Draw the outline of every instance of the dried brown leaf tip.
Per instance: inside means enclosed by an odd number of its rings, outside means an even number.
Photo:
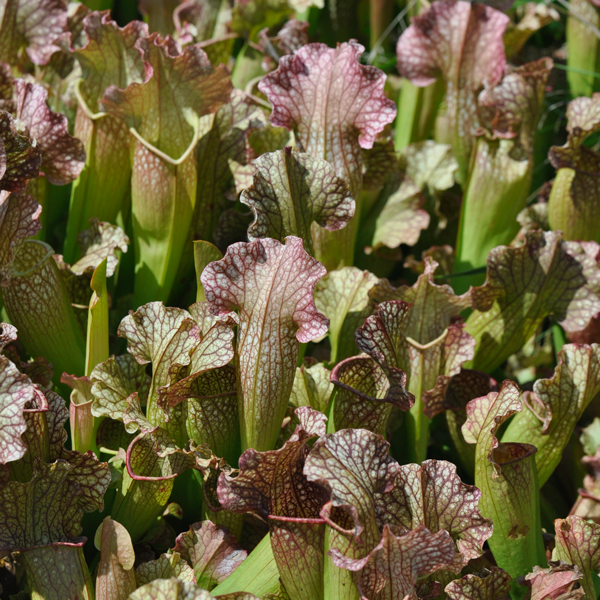
[[[529,588],[530,600],[574,600],[582,598],[585,594],[584,590],[579,583],[583,576],[578,566],[567,563],[563,561],[548,561],[549,568],[543,568],[538,566],[534,567],[532,572],[525,576],[521,584]]]

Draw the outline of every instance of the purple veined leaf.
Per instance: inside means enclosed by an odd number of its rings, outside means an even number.
[[[446,82],[446,116],[451,134],[451,142],[459,165],[461,180],[465,182],[478,123],[476,96],[484,85],[493,86],[500,81],[506,64],[503,37],[509,18],[502,13],[488,6],[453,0],[443,0],[434,4],[425,12],[412,20],[412,24],[400,37],[396,49],[399,73],[415,85],[422,87],[432,84],[440,74]]]
[[[198,469],[202,477],[202,494],[204,502],[203,507],[202,519],[208,519],[218,526],[224,527],[240,540],[243,533],[244,517],[242,514],[224,510],[220,503],[218,495],[218,484],[221,474],[231,474],[234,470],[224,458],[216,460],[213,452],[207,445],[196,447],[192,447],[198,458]],[[236,453],[235,465],[239,462],[239,444],[235,447]],[[271,552],[271,568],[275,570]],[[265,528],[261,527],[261,536],[263,536]]]
[[[37,177],[42,163],[42,157],[40,149],[26,136],[18,132],[14,118],[8,112],[0,111],[0,190],[10,192],[19,192],[24,189],[28,181]]]
[[[172,38],[163,39],[157,33],[136,42],[152,69],[152,76],[142,83],[133,82],[123,91],[113,84],[105,92],[101,102],[107,112],[126,121],[135,140],[132,179],[132,205],[136,252],[136,276],[133,305],[139,306],[151,300],[167,300],[174,284],[193,218],[197,192],[197,169],[195,149],[200,133],[201,117],[215,112],[230,99],[232,84],[224,64],[213,68],[204,51],[196,46],[188,46],[181,50]]]
[[[35,459],[49,461],[62,454],[64,439],[57,439],[56,426],[62,427],[64,423],[62,416],[62,411],[65,407],[64,402],[58,395],[47,391],[43,393],[36,389],[36,395],[26,404],[22,414],[26,424],[26,431],[21,435],[21,440],[26,449],[25,454],[19,459],[5,466],[10,468],[10,479],[24,483],[31,480],[34,470]]]
[[[135,570],[135,575],[138,588],[157,579],[167,579],[174,578],[182,582],[196,582],[194,572],[191,568],[178,552],[170,552],[163,554],[157,559],[141,563]]]
[[[36,389],[36,395],[24,406],[23,415],[26,425],[26,431],[22,434],[21,439],[26,448],[26,452],[21,459],[10,464],[11,479],[24,483],[30,481],[33,475],[35,459],[39,459],[47,462],[67,456],[63,446],[67,436],[64,425],[68,417],[68,411],[62,398],[54,392],[50,391],[41,392]]]
[[[234,464],[239,456],[240,435],[239,430],[237,387],[235,369],[229,364],[234,356],[233,340],[234,334],[232,327],[236,321],[232,316],[216,317],[209,312],[207,303],[200,302],[191,306],[189,310],[199,329],[199,342],[190,352],[189,364],[180,369],[170,368],[168,384],[158,388],[158,405],[164,410],[166,418],[171,419],[171,412],[175,407],[175,415],[179,411],[184,413],[187,436],[197,444],[206,444],[219,456]]]
[[[322,262],[327,260],[319,246],[314,243],[311,231],[318,227],[331,231],[335,231],[345,227],[354,215],[355,204],[346,182],[337,176],[333,168],[325,161],[305,153],[294,152],[290,146],[276,152],[264,154],[256,159],[253,163],[257,170],[254,176],[252,186],[242,192],[240,201],[252,209],[255,217],[248,231],[248,239],[271,238],[282,241],[290,234],[303,239],[307,252]]]
[[[128,214],[127,198],[130,188],[131,169],[129,151],[129,134],[127,124],[121,120],[107,114],[100,102],[106,89],[113,84],[124,90],[131,82],[142,82],[151,76],[152,71],[143,58],[143,50],[135,46],[138,39],[148,35],[147,25],[138,21],[132,21],[122,28],[112,21],[108,12],[92,12],[82,21],[86,40],[82,47],[68,47],[81,66],[82,76],[75,88],[78,101],[74,135],[82,141],[86,154],[86,165],[73,187],[64,252],[66,259],[72,262],[75,258],[76,237],[92,217],[112,223],[116,222],[118,213]]]
[[[36,460],[34,475],[28,483],[9,482],[0,488],[0,553],[19,551],[24,561],[30,593],[52,600],[64,598],[66,594],[74,597],[93,598],[93,590],[82,548],[85,538],[78,538],[81,531],[80,523],[84,513],[103,509],[103,497],[110,482],[110,475],[107,463],[99,463],[93,455],[71,452],[68,460],[57,460],[50,465]]]
[[[481,124],[498,139],[513,139],[516,143],[511,152],[515,156],[524,151],[529,155],[533,150],[534,137],[544,98],[544,89],[550,72],[553,67],[553,61],[547,57],[536,61],[530,62],[518,67],[506,67],[501,81],[495,86],[486,87],[479,95],[478,100]]]
[[[280,576],[291,600],[306,600],[323,598],[323,582],[325,521],[319,516],[328,496],[321,486],[309,481],[302,472],[310,449],[307,442],[312,438],[325,434],[325,416],[308,407],[301,407],[295,411],[300,421],[293,434],[280,450],[257,452],[251,448],[245,451],[239,459],[239,473],[235,478],[224,474],[220,476],[217,490],[220,503],[225,509],[240,513],[255,512],[269,521],[271,545]]]
[[[600,169],[600,155],[594,150],[583,145],[584,140],[600,129],[600,94],[596,93],[590,98],[577,98],[570,102],[567,109],[567,128],[569,136],[565,145],[560,147],[552,146],[549,152],[549,159],[557,171],[549,199],[549,223],[553,229],[562,230],[566,240],[591,240],[600,241],[600,232],[596,226],[597,212],[597,202],[600,192],[597,180],[597,174]]]
[[[330,432],[348,428],[365,429],[383,436],[391,413],[394,407],[404,413],[414,405],[414,396],[406,391],[406,375],[401,369],[382,367],[372,356],[360,355],[343,360],[335,366],[331,373],[331,381],[336,388],[333,410],[329,412],[331,420],[328,428]]]
[[[174,479],[186,470],[194,467],[199,463],[194,451],[182,450],[173,443],[169,435],[164,429],[156,428],[149,431],[141,431],[131,442],[125,455],[117,455],[123,463],[123,473],[118,483],[115,501],[110,516],[125,526],[130,534],[133,543],[137,543],[143,535],[163,512],[173,489]]]
[[[55,44],[56,39],[66,30],[67,22],[67,4],[62,0],[8,0],[3,4],[0,16],[0,59],[10,64],[19,64],[19,53],[25,48],[27,54],[32,62],[37,65],[44,65],[48,63],[53,53],[59,49]]]
[[[180,534],[176,539],[174,551],[179,553],[193,567],[196,582],[203,588],[211,590],[228,577],[246,558],[247,552],[239,546],[234,535],[229,533],[227,529],[216,525],[210,521],[203,521],[192,525],[189,530]]]
[[[427,344],[441,336],[463,310],[471,305],[470,294],[456,295],[450,286],[434,284],[434,274],[439,264],[427,256],[425,260],[425,271],[418,279],[416,284],[411,287],[405,285],[395,289],[385,281],[373,290],[372,296],[376,301],[381,302],[392,300],[410,303],[414,306],[409,313],[403,326],[407,336],[422,344]]]
[[[65,460],[75,467],[82,476],[96,468],[97,461],[95,455],[89,452],[84,454],[74,450],[70,450],[64,447],[68,437],[65,427],[66,422],[69,417],[69,411],[63,398],[51,390],[46,390],[43,394],[38,393],[36,400],[28,404],[24,412],[25,419],[27,423],[27,429],[23,435],[23,439],[27,446],[29,452],[20,460],[11,464],[11,474],[15,480],[25,483],[30,481],[34,473],[36,461],[52,462],[58,460]],[[95,493],[92,489],[84,493],[90,505],[102,503],[102,496]]]
[[[169,388],[169,397],[175,401],[185,397],[182,408],[185,413],[185,424],[187,436],[197,444],[206,444],[218,455],[234,465],[240,453],[240,438],[236,376],[235,369],[231,364],[206,371],[196,376],[192,375]],[[167,405],[167,415],[172,411]]]
[[[94,596],[94,586],[85,559],[83,548],[86,538],[80,537],[72,541],[59,544],[51,544],[30,549],[25,553],[26,557],[23,561],[28,584],[29,597],[41,597],[50,600],[58,600],[65,597],[65,593],[83,600],[91,600]]]
[[[4,306],[12,323],[19,329],[21,341],[31,356],[44,356],[53,362],[55,377],[59,377],[63,372],[84,373],[85,351],[85,339],[74,312],[67,288],[51,247],[42,242],[30,239],[21,243],[11,263],[8,278],[0,289]]]
[[[466,407],[471,400],[487,395],[491,392],[497,392],[499,388],[496,381],[486,373],[461,368],[460,372],[451,378],[446,388],[444,404],[449,432],[463,464],[469,473],[475,473],[475,449],[473,445],[466,442],[461,429],[467,418]]]
[[[519,228],[516,218],[525,205],[530,192],[534,163],[534,138],[539,118],[543,111],[546,82],[553,66],[551,58],[545,58],[515,68],[507,67],[501,82],[494,86],[485,89],[479,94],[478,105],[482,130],[476,144],[471,170],[466,188],[462,207],[455,272],[460,272],[484,266],[490,250],[498,246],[511,243]],[[486,201],[482,202],[482,195],[486,196]]]
[[[84,478],[99,469],[97,474],[103,481],[106,477],[104,462],[100,464],[92,453],[83,454],[63,447],[68,437],[64,426],[69,416],[69,412],[63,399],[56,393],[50,390],[42,392],[34,385],[35,395],[26,405],[23,414],[27,427],[26,431],[21,436],[27,450],[26,454],[20,459],[10,463],[11,479],[18,482],[26,483],[31,481],[39,460],[47,463],[59,460],[67,461],[75,470],[75,474]],[[82,489],[83,496],[81,502],[90,507],[94,505],[101,506],[104,497],[93,487]]]
[[[500,390],[470,401],[467,407],[467,419],[461,429],[466,442],[476,444],[475,465],[475,484],[481,491],[480,509],[483,516],[492,520],[494,527],[494,532],[488,543],[498,566],[505,569],[513,578],[526,575],[537,564],[544,564],[545,552],[541,531],[537,475],[535,463],[536,448],[530,444],[520,443],[501,443],[496,437],[497,430],[508,418],[522,410],[521,393],[516,383],[506,380]],[[503,498],[502,506],[497,503],[497,498]]]
[[[376,305],[370,294],[374,287],[379,283],[379,279],[368,271],[362,271],[355,267],[345,267],[339,270],[329,272],[317,284],[315,291],[315,306],[330,319],[328,335],[331,347],[330,362],[334,364],[355,354],[357,349],[354,339],[354,333],[367,317],[373,313]]]
[[[600,346],[596,345],[565,344],[557,355],[558,363],[552,378],[537,380],[534,385],[534,395],[529,397],[529,402],[525,402],[526,409],[512,420],[502,438],[502,442],[527,442],[537,447],[536,464],[540,488],[545,483],[557,466],[576,426],[584,411],[600,390]]]
[[[413,464],[398,466],[395,476],[395,486],[388,492],[376,495],[377,514],[380,522],[409,532],[423,526],[434,534],[443,530],[448,532],[456,545],[453,559],[447,561],[442,571],[435,575],[435,580],[444,585],[455,577],[472,560],[483,555],[483,544],[492,536],[492,522],[482,516],[478,508],[481,492],[474,486],[463,483],[456,472],[456,466],[446,461],[428,460],[419,465]]]
[[[128,237],[120,227],[106,222],[101,222],[96,218],[92,218],[90,222],[91,228],[81,231],[78,235],[78,241],[81,252],[81,258],[72,265],[71,269],[77,276],[86,273],[92,273],[103,260],[107,258],[106,276],[111,277],[114,273],[119,261],[120,253],[126,253],[130,242]]]
[[[197,338],[199,342],[190,351],[189,362],[183,366],[187,367],[183,373],[185,381],[189,385],[191,379],[211,370],[223,367],[230,363],[234,356],[233,340],[235,335],[232,328],[236,323],[235,315],[230,315],[219,317],[212,314],[207,302],[199,302],[190,306],[189,313],[198,326]],[[171,382],[170,384],[159,389],[159,395],[167,397],[169,405],[173,406],[186,397],[184,392],[179,396],[171,393],[175,384]],[[177,377],[177,384],[182,383],[181,377]]]
[[[135,552],[127,528],[107,516],[98,528],[95,535],[95,545],[100,551],[100,559],[98,565],[98,573],[96,579],[95,600],[126,600],[137,587],[134,568]]]
[[[112,356],[106,361],[96,366],[91,373],[93,402],[91,410],[93,417],[108,417],[114,420],[123,420],[126,432],[135,433],[139,428],[146,429],[152,429],[152,424],[141,425],[138,419],[129,419],[133,416],[131,411],[141,404],[146,404],[151,384],[151,378],[146,372],[146,365],[138,362],[134,356],[129,354],[118,356]]]
[[[473,338],[464,329],[464,323],[459,321],[454,323],[448,327],[447,334],[444,342],[442,356],[443,366],[442,373],[437,378],[436,383],[434,388],[423,393],[424,402],[426,406],[424,411],[427,416],[434,416],[445,409],[445,393],[451,378],[459,373],[463,363],[467,361],[473,357],[475,344]]]
[[[16,252],[21,244],[28,238],[37,234],[41,229],[40,215],[42,208],[32,197],[24,194],[10,194],[0,191],[0,285],[5,284],[11,270],[11,266]]]
[[[281,57],[277,70],[264,76],[258,87],[273,105],[270,123],[294,131],[298,150],[324,159],[332,165],[338,176],[348,182],[351,194],[357,202],[355,214],[360,215],[360,198],[363,165],[362,150],[371,148],[378,133],[395,118],[396,108],[393,102],[386,98],[383,89],[385,81],[385,73],[374,67],[361,65],[357,60],[365,49],[355,42],[343,43],[332,49],[323,44],[309,44],[296,51],[294,55]],[[322,239],[315,241],[327,258],[326,267],[330,270],[352,264],[357,223],[357,217],[340,233],[319,232]]]
[[[325,552],[335,548],[348,559],[363,559],[379,544],[381,537],[374,499],[375,494],[391,490],[394,484],[394,473],[398,463],[388,455],[389,445],[383,437],[362,429],[346,429],[320,437],[315,443],[305,462],[304,473],[307,479],[322,486],[330,495],[330,500],[323,507],[320,514],[328,524],[325,537]],[[324,584],[325,598],[356,598],[355,580],[350,572],[336,566],[326,558]]]
[[[392,600],[417,600],[416,586],[419,579],[449,565],[452,561],[454,549],[452,540],[448,532],[442,531],[432,534],[422,525],[404,535],[398,536],[393,533],[389,525],[385,525],[380,542],[365,558],[359,559],[348,558],[335,549],[331,550],[331,556],[336,566],[357,572],[357,586],[362,600],[380,597]]]
[[[288,236],[284,245],[277,241],[269,239],[231,245],[222,260],[208,264],[201,278],[210,309],[216,314],[225,315],[235,309],[239,309],[239,321],[236,351],[236,364],[242,449],[253,448],[258,451],[268,450],[274,447],[284,417],[293,384],[300,343],[306,343],[323,335],[327,330],[328,320],[314,307],[313,296],[315,284],[325,273],[324,267],[306,253],[299,238]]]
[[[449,583],[444,590],[450,600],[506,600],[510,597],[511,585],[512,579],[508,573],[499,567],[494,566],[480,574],[468,574]]]
[[[567,332],[582,330],[600,310],[600,273],[595,258],[598,253],[598,245],[592,242],[586,244],[564,241],[560,233],[537,231],[526,234],[524,245],[519,247],[502,246],[492,250],[487,258],[488,272],[485,285],[472,289],[473,311],[466,321],[466,331],[474,337],[476,342],[475,358],[469,366],[478,370],[488,371],[497,367],[509,356],[518,351],[535,332],[545,317],[552,314]]]
[[[28,448],[20,438],[27,428],[27,424],[24,413],[27,403],[34,401],[38,392],[28,377],[19,372],[16,366],[5,356],[0,356],[0,463],[4,464],[18,460],[24,456]]]
[[[161,600],[165,599],[172,600],[259,600],[257,596],[243,592],[223,595],[215,597],[211,595],[208,591],[201,589],[196,583],[183,581],[173,578],[169,579],[158,579],[137,589],[129,597],[130,600]]]
[[[0,323],[0,354],[4,351],[6,346],[17,340],[17,329],[13,325],[6,323]]]
[[[527,586],[530,590],[531,600],[560,599],[558,600],[577,599],[582,598],[585,594],[584,588],[580,586],[579,581],[584,578],[578,566],[569,564],[563,561],[549,561],[549,567],[545,569],[536,565],[531,573],[525,576],[525,580],[521,584]]]
[[[350,517],[353,527],[348,531],[367,548],[374,548],[379,541],[380,535],[374,501],[374,494],[388,492],[394,487],[394,478],[397,462],[388,455],[389,445],[382,436],[360,429],[347,429],[323,436],[315,443],[305,463],[304,473],[309,481],[322,485],[331,495],[331,499],[321,511],[321,515],[331,524],[339,529],[334,519],[341,516],[335,509],[341,509]]]
[[[47,103],[48,92],[44,87],[38,84],[28,83],[21,78],[14,81],[16,98],[16,118],[30,138],[35,139],[40,148],[42,156],[41,171],[53,185],[65,185],[70,183],[78,177],[84,165],[86,157],[82,142],[68,133],[66,116],[52,111],[48,108]]]
[[[459,372],[462,364],[473,357],[474,341],[455,318],[470,304],[469,295],[457,296],[449,285],[437,285],[432,281],[437,264],[427,257],[425,271],[412,287],[404,286],[395,290],[388,286],[381,285],[374,290],[373,295],[377,300],[384,300],[378,307],[376,314],[367,318],[364,325],[357,330],[355,338],[359,349],[369,355],[380,364],[389,376],[399,370],[406,372],[408,392],[415,397],[414,405],[406,417],[408,437],[407,452],[411,461],[421,463],[426,457],[429,419],[443,410],[443,400],[445,389],[451,377]]]
[[[576,516],[570,516],[565,519],[555,519],[555,548],[552,555],[553,560],[560,560],[577,567],[583,576],[581,584],[586,596],[593,597],[595,593],[592,572],[600,572],[600,525],[585,520]]]
[[[148,421],[154,426],[166,426],[182,447],[187,440],[183,418],[183,411],[171,410],[168,424],[165,425],[165,416],[158,404],[159,388],[168,384],[171,370],[189,365],[190,353],[200,341],[199,327],[187,311],[177,308],[166,307],[160,302],[152,302],[143,306],[123,319],[118,329],[118,335],[127,339],[129,353],[133,355],[140,365],[152,363],[152,381],[149,393],[146,413]]]
[[[322,364],[318,363],[311,366],[304,364],[296,368],[296,372],[290,398],[290,405],[296,408],[303,406],[311,407],[315,410],[325,414],[327,410],[334,388],[330,380],[331,371]]]

